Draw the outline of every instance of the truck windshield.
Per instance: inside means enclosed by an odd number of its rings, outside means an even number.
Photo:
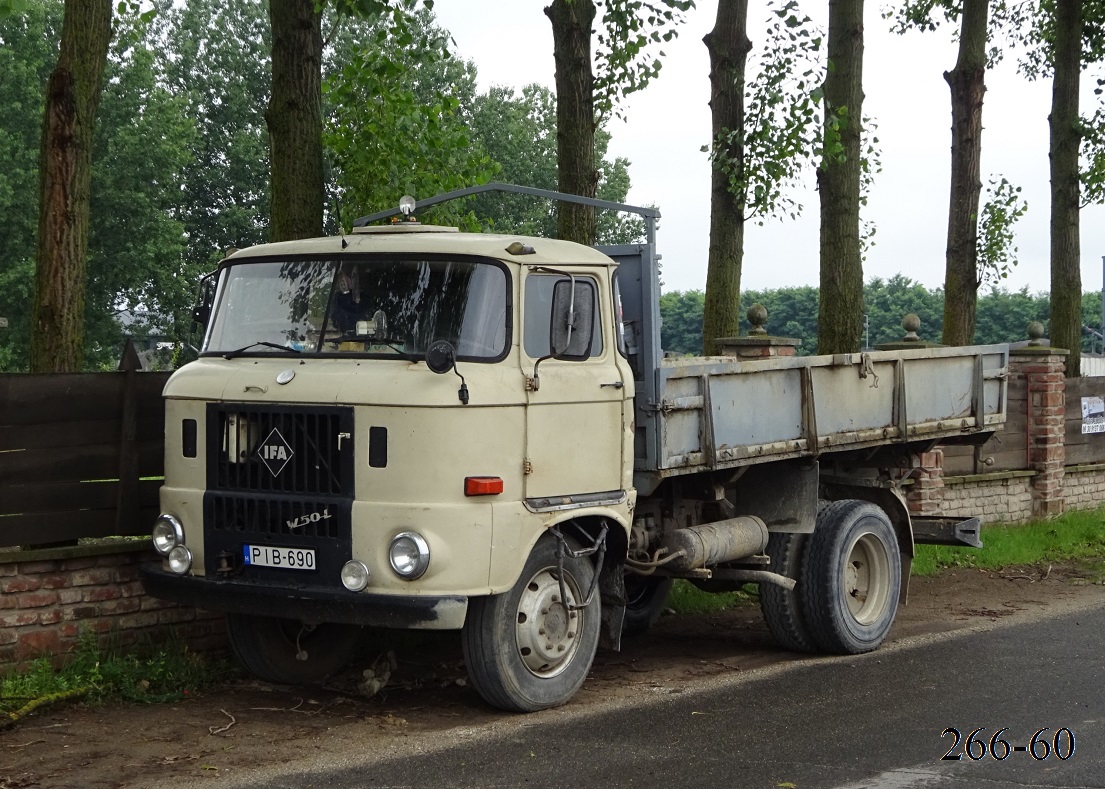
[[[508,291],[506,270],[493,263],[446,260],[374,259],[357,261],[313,260],[242,262],[224,269],[212,323],[203,351],[208,354],[280,355],[285,353],[420,357],[434,340],[447,340],[455,346],[458,359],[493,360],[505,355],[507,344]]]

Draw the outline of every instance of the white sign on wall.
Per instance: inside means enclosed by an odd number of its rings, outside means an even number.
[[[1081,397],[1082,413],[1082,434],[1105,433],[1105,398],[1099,396]]]

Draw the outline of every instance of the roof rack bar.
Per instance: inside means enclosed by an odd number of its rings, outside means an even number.
[[[636,206],[542,189],[495,182],[456,190],[415,202],[415,211],[452,200],[487,192],[513,193],[554,200],[637,214],[645,218],[654,220],[660,217],[659,209]],[[397,207],[355,219],[353,227],[365,226],[400,214],[400,209]]]

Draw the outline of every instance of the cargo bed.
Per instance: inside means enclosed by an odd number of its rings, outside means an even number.
[[[995,345],[856,353],[831,356],[783,357],[746,361],[728,357],[664,359],[658,367],[658,397],[650,403],[639,403],[638,417],[653,423],[638,431],[638,439],[656,438],[657,447],[644,447],[638,440],[636,468],[639,476],[661,478],[788,458],[809,457],[894,443],[922,442],[994,431],[1005,422],[1008,354],[1007,345]]]

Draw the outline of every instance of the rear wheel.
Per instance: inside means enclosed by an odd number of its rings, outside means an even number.
[[[660,617],[673,584],[673,579],[668,577],[642,576],[634,573],[625,574],[626,604],[622,630],[625,635],[636,635],[648,631]]]
[[[587,607],[577,610],[591,586],[595,570],[589,558],[564,558],[564,600],[557,574],[556,541],[551,535],[538,540],[515,586],[504,594],[471,600],[461,639],[467,668],[474,687],[489,704],[508,711],[528,712],[562,705],[572,697],[587,677],[597,648],[600,622],[600,595],[596,593]],[[569,537],[568,547],[577,548]]]
[[[801,586],[789,590],[775,584],[761,583],[759,589],[761,611],[769,630],[779,645],[786,649],[799,652],[814,652],[815,645],[807,627],[802,609]],[[768,540],[767,553],[771,560],[770,569],[774,572],[792,579],[801,579],[802,562],[808,535],[792,533],[772,533]]]
[[[308,625],[295,620],[248,614],[227,614],[228,640],[233,653],[246,670],[259,678],[282,684],[316,684],[345,666],[352,656],[361,628],[354,625],[327,623]]]
[[[895,618],[901,582],[901,557],[894,530],[883,510],[871,503],[855,500],[833,502],[819,514],[815,531],[809,536],[801,573],[803,609],[810,634],[817,647],[831,653],[856,654],[876,649],[886,637]]]

